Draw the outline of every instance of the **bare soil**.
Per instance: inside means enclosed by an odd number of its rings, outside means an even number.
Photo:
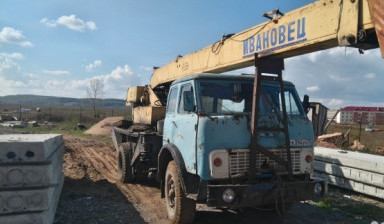
[[[119,117],[108,117],[99,122],[84,132],[86,134],[97,135],[101,135],[110,136],[111,130],[113,125],[122,120],[123,120],[123,117],[121,116],[117,116]]]
[[[111,143],[107,143],[90,139],[65,135],[64,138],[65,144],[64,165],[65,181],[55,218],[54,224],[83,223],[168,223],[165,205],[160,196],[160,190],[156,181],[151,179],[143,183],[135,184],[122,184],[117,181],[117,156]],[[296,203],[292,209],[284,218],[280,218],[274,211],[251,208],[238,211],[213,209],[198,204],[195,223],[269,223],[369,223],[373,221],[362,216],[354,217],[339,211],[321,209],[311,201]],[[333,197],[343,198],[343,194],[339,194]],[[382,206],[384,203],[374,201]]]

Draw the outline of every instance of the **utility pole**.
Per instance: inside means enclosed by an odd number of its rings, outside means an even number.
[[[360,113],[360,119],[358,120],[359,128],[359,142],[361,142],[361,132],[362,118],[362,113]]]
[[[22,118],[21,115],[21,105],[19,105],[19,118],[20,122]]]
[[[82,107],[80,103],[79,117],[79,123],[83,122],[82,121]]]

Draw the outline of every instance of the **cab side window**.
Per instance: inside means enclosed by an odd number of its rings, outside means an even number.
[[[177,98],[177,88],[172,88],[169,94],[169,96],[167,109],[167,113],[175,113]]]
[[[189,84],[188,84],[181,87],[180,101],[179,102],[178,113],[187,113],[192,111],[190,110],[193,110],[194,103],[193,90],[191,85]]]

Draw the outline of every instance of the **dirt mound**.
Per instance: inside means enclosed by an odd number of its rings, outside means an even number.
[[[124,117],[107,117],[98,123],[94,125],[86,131],[85,132],[86,134],[97,135],[101,135],[110,136],[111,131],[111,127],[116,123],[124,119],[122,118]]]

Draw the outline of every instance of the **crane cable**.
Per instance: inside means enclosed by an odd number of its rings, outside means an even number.
[[[221,39],[214,43],[211,47],[211,52],[217,55],[220,51],[222,46],[223,46],[225,41],[228,39],[229,39],[236,42],[242,42],[250,38],[251,37],[256,35],[262,31],[266,26],[272,22],[272,20],[268,22],[267,22],[259,29],[254,33],[252,34],[248,37],[244,39],[240,40],[234,39],[232,36],[236,35],[234,34],[228,34],[226,35],[224,34]]]

